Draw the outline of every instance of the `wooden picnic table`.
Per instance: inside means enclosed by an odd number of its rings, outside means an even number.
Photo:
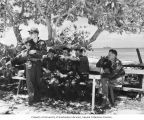
[[[125,71],[126,75],[130,74],[143,75],[142,82],[142,88],[137,88],[127,87],[123,87],[123,85],[119,85],[115,87],[120,88],[121,88],[122,91],[132,91],[140,93],[140,94],[144,92],[144,68],[143,70],[137,69],[136,70],[130,69],[125,69]],[[95,90],[96,86],[99,86],[95,84],[99,83],[96,81],[100,81],[101,77],[101,75],[99,74],[91,74],[88,76],[90,77],[88,78],[93,80],[92,85],[92,104],[91,111],[94,112],[95,102]],[[95,68],[90,66],[90,70],[94,72],[99,72],[100,74],[100,68],[95,67]]]

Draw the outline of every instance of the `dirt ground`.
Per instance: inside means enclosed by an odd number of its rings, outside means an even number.
[[[27,100],[28,97],[27,92],[20,93],[19,95],[16,95],[17,88],[17,84],[5,84],[6,83],[1,80],[0,85],[0,115],[10,114],[15,115],[52,115],[59,114],[57,115],[64,114],[93,114],[91,111],[91,100],[87,101],[83,100],[70,101],[62,100],[58,100],[51,98],[47,97],[43,97],[41,101],[37,103],[32,106],[29,106]],[[144,98],[142,95],[141,101],[135,99],[135,94],[129,93],[120,93],[122,94],[118,94],[116,101],[116,106],[108,109],[102,109],[102,110],[97,108],[97,102],[96,103],[95,115],[96,114],[112,115],[131,114],[144,114]],[[97,96],[96,97],[96,101],[98,101],[100,101]]]
[[[80,101],[82,102],[76,101],[78,102],[68,101],[54,100],[46,97],[42,99],[42,101],[37,103],[32,106],[29,106],[27,100],[28,95],[15,95],[10,92],[8,93],[9,92],[0,91],[0,113],[1,115],[5,114],[24,115],[45,115],[52,114],[50,115],[59,114],[91,114],[91,104],[90,102]],[[141,101],[125,96],[121,96],[123,95],[119,96],[118,97],[116,101],[116,106],[109,109],[105,109],[102,113],[98,113],[97,109],[95,112],[95,114],[97,114],[113,115],[122,114],[144,114],[144,97],[142,97]]]

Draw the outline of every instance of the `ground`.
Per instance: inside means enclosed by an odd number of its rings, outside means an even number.
[[[27,95],[26,91],[25,93],[21,93],[18,95],[16,95],[16,89],[11,89],[15,86],[17,86],[17,84],[11,84],[3,85],[5,84],[0,84],[0,113],[1,115],[5,114],[24,115],[46,115],[50,114],[52,115],[59,114],[57,115],[64,114],[93,114],[91,111],[91,101],[74,101],[56,100],[51,98],[45,97],[42,98],[42,101],[37,103],[32,106],[29,106],[27,100],[28,95]],[[127,94],[119,94],[117,97],[116,102],[116,106],[108,109],[98,109],[96,105],[95,114],[113,115],[122,114],[144,114],[144,97],[142,97],[141,101],[135,99],[134,95],[130,93],[125,93]]]

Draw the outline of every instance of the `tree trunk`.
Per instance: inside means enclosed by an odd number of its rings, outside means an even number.
[[[91,43],[95,41],[103,30],[104,29],[98,28],[91,38],[90,37],[89,43]]]
[[[13,26],[13,30],[17,40],[17,44],[21,43],[22,41],[21,32],[20,34],[21,29],[20,31],[19,26]]]
[[[49,17],[50,18],[46,18],[47,25],[48,33],[48,41],[50,41],[53,45],[54,43],[52,36],[52,29],[51,22],[51,18]]]

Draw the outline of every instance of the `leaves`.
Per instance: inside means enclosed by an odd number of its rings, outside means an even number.
[[[88,50],[91,50],[91,46],[92,47],[87,40],[88,38],[88,36],[90,33],[84,29],[86,29],[86,26],[81,26],[79,27],[75,25],[74,25],[72,26],[67,27],[58,33],[57,33],[58,35],[56,39],[56,43],[58,44],[58,43],[62,45],[69,45],[69,44],[74,47],[79,46],[83,47]]]
[[[52,34],[52,30],[50,30],[53,23],[54,24],[58,26],[58,27],[62,25],[65,20],[70,20],[68,21],[74,22],[78,20],[78,17],[85,17],[88,19],[88,23],[92,25],[96,26],[100,29],[101,28],[110,32],[116,32],[122,34],[125,30],[126,34],[128,32],[135,33],[144,31],[143,30],[144,12],[143,14],[144,8],[144,4],[143,0],[89,0],[35,0],[37,1],[29,0],[15,0],[17,1],[9,0],[6,4],[5,0],[1,0],[0,3],[0,14],[2,22],[1,24],[3,31],[8,27],[15,26],[19,26],[22,24],[29,25],[27,24],[29,20],[33,20],[36,24],[42,24],[48,26],[49,35],[50,34]],[[55,39],[54,36],[50,35],[53,37],[50,39]],[[93,38],[94,40],[97,38]],[[74,40],[75,44],[76,40]],[[39,4],[36,3],[38,2]]]

